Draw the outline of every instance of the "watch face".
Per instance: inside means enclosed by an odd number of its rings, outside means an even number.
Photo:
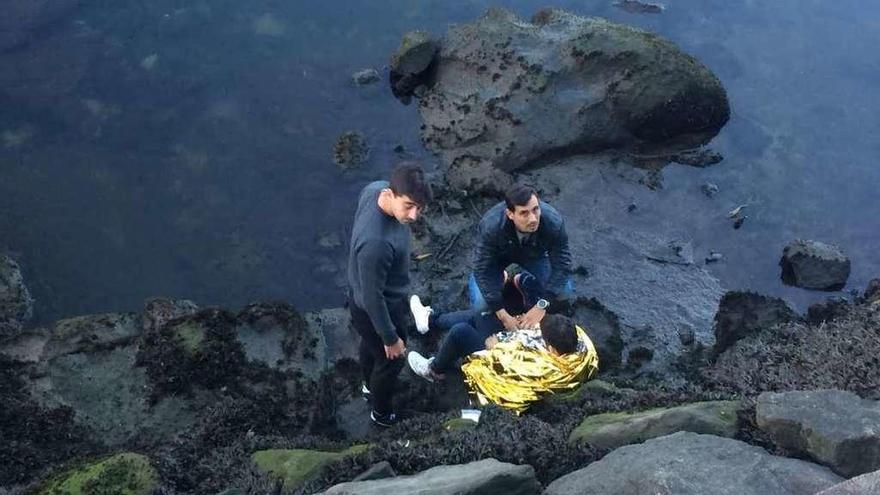
[[[549,305],[549,304],[546,300],[542,299],[539,299],[537,302],[537,306],[541,309],[546,309]]]

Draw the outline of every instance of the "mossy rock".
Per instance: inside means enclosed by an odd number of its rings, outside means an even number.
[[[587,443],[600,448],[611,449],[682,431],[726,437],[733,437],[737,431],[737,411],[741,405],[740,401],[707,401],[666,408],[658,408],[637,412],[617,412],[600,414],[587,417],[569,436],[569,443]]]
[[[273,449],[254,452],[250,458],[260,471],[279,477],[283,480],[283,487],[286,492],[297,488],[305,482],[318,476],[330,465],[348,456],[357,455],[369,449],[370,445],[356,445],[340,452],[332,452],[298,449]]]
[[[158,476],[147,457],[133,453],[122,453],[64,473],[39,493],[45,495],[150,495],[157,485]]]
[[[195,322],[188,321],[175,327],[173,331],[178,341],[188,353],[195,354],[205,340],[205,328]]]
[[[474,429],[477,425],[476,422],[470,419],[464,418],[453,418],[448,420],[444,424],[444,429],[451,432]]]

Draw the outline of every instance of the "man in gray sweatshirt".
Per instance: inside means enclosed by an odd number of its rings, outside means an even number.
[[[390,180],[369,183],[361,192],[353,224],[349,255],[348,278],[350,289],[349,305],[353,327],[360,336],[359,358],[364,380],[365,393],[371,404],[371,419],[379,426],[391,426],[396,420],[392,403],[397,377],[404,364],[406,330],[410,325],[408,298],[411,224],[416,221],[423,208],[433,197],[420,165],[414,162],[402,162],[393,169]]]

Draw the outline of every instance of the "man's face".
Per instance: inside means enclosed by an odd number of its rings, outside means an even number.
[[[398,196],[391,191],[389,202],[392,214],[401,224],[410,224],[416,221],[422,210],[422,206],[415,202],[408,195],[402,195]]]
[[[516,230],[522,233],[532,233],[537,231],[540,223],[541,211],[539,201],[536,195],[532,195],[528,203],[523,206],[515,206],[515,211],[505,210],[508,218],[514,223]]]

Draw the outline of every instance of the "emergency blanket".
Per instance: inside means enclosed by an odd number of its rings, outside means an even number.
[[[491,349],[480,351],[470,355],[462,366],[465,382],[481,407],[491,402],[521,415],[533,403],[548,394],[570,391],[576,388],[584,381],[591,379],[598,372],[598,357],[595,347],[583,329],[577,325],[578,347],[576,352],[560,356],[553,355],[546,348],[538,330],[522,330],[498,333],[499,342]]]

